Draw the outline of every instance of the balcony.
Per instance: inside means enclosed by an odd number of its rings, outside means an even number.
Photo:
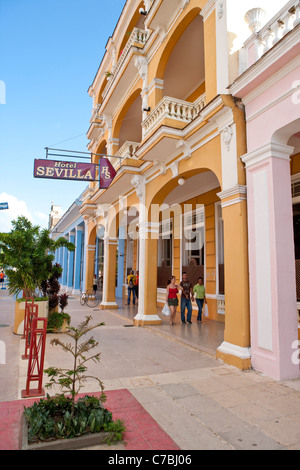
[[[134,28],[126,45],[120,56],[118,61],[114,68],[110,73],[107,84],[102,94],[102,97],[104,100],[116,79],[125,61],[131,48],[143,49],[144,45],[145,45],[150,34],[149,32],[138,28]]]
[[[136,158],[135,153],[137,149],[140,145],[140,143],[136,142],[126,141],[117,152],[116,155],[117,156],[123,158],[121,159]]]
[[[87,138],[92,141],[97,141],[101,137],[103,130],[103,117],[99,115],[99,113],[100,105],[98,105],[93,108],[92,112],[92,116],[90,120],[90,126],[87,132]]]
[[[240,64],[239,71],[240,75],[261,58],[265,54],[269,51],[290,32],[298,26],[300,22],[300,5],[299,0],[291,0],[258,32],[253,28],[253,33],[249,39],[245,43],[239,54],[239,60]],[[249,23],[255,26],[255,18],[251,18],[258,14],[260,9],[250,10],[248,19]]]
[[[143,136],[144,138],[148,137],[150,133],[160,125],[164,125],[181,129],[194,120],[200,113],[206,104],[205,94],[203,94],[193,103],[188,102],[174,98],[164,97],[156,107],[142,123],[143,131]]]

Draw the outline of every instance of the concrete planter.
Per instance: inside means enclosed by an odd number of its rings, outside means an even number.
[[[88,434],[74,438],[68,439],[64,439],[39,443],[33,444],[28,444],[28,427],[23,413],[22,418],[21,432],[20,441],[20,446],[21,450],[72,450],[84,448],[105,444],[105,439],[108,439],[109,433],[105,432],[90,434]]]
[[[25,301],[21,301],[21,302],[16,301],[15,304],[15,315],[13,332],[17,335],[23,335],[24,329],[25,306],[26,302]],[[38,316],[44,318],[48,318],[49,308],[49,302],[48,300],[46,301],[35,301],[39,308],[38,309]]]

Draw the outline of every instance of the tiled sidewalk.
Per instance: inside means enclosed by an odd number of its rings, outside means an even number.
[[[124,421],[126,428],[126,432],[124,439],[126,444],[117,444],[117,449],[134,450],[180,450],[176,444],[161,428],[145,409],[139,403],[127,389],[111,391],[106,392],[107,399],[105,406],[113,415],[113,419],[120,419]],[[28,399],[0,403],[0,450],[20,450],[20,442],[21,418],[24,406],[30,406],[34,403],[35,399]],[[116,446],[108,447],[113,450]],[[107,447],[107,446],[102,446],[98,449]],[[94,392],[93,395],[99,395]]]
[[[254,371],[242,372],[219,361],[209,351],[219,344],[222,329],[212,321],[200,327],[196,324],[172,327],[164,323],[161,327],[129,328],[135,310],[121,305],[118,311],[99,310],[80,306],[78,299],[70,298],[68,310],[72,317],[72,325],[78,325],[86,315],[92,315],[94,323],[105,322],[104,326],[95,329],[92,334],[98,343],[101,354],[101,363],[90,363],[89,375],[98,377],[103,381],[108,399],[107,406],[126,422],[128,430],[126,449],[137,450],[142,448],[173,449],[173,444],[182,450],[265,450],[279,449],[300,450],[300,380],[277,382]],[[11,333],[10,328],[13,317],[12,302],[0,296],[0,323],[8,323],[10,327],[0,328],[0,339],[5,339],[7,346],[7,365],[0,365],[0,445],[12,449],[18,444],[15,436],[13,442],[9,441],[9,433],[17,436],[21,411],[27,400],[20,401],[21,391],[25,387],[27,371],[27,361],[20,360],[25,342]],[[68,356],[49,343],[54,336],[50,333],[47,337],[46,355],[44,369],[53,366],[67,368],[71,366]],[[98,392],[97,381],[88,381],[83,392],[88,394]],[[45,376],[44,385],[49,380]]]

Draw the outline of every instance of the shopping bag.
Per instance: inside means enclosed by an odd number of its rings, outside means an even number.
[[[208,307],[206,303],[204,306],[203,312],[203,316],[205,317],[208,317],[209,315]]]
[[[162,314],[165,316],[170,316],[170,309],[167,303],[166,303],[163,308],[162,310]]]

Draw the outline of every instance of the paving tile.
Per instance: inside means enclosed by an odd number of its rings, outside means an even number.
[[[278,442],[262,432],[257,428],[253,426],[245,426],[238,428],[223,432],[221,430],[220,435],[237,450],[282,450],[283,446],[278,443]]]
[[[280,417],[275,420],[268,421],[264,421],[260,426],[263,432],[270,436],[275,440],[279,442],[284,446],[290,446],[296,444],[300,442],[300,423],[296,423],[292,420],[288,418],[284,417]]]
[[[263,406],[259,404],[254,402],[254,403],[241,404],[239,405],[230,407],[230,411],[235,414],[249,423],[258,425],[259,426],[265,422],[265,421],[269,421],[273,420],[273,422],[279,418],[280,414],[273,410],[268,409]]]
[[[163,390],[172,397],[176,399],[184,398],[182,399],[184,399],[190,396],[190,395],[194,395],[198,394],[197,390],[187,384],[180,383],[178,384],[169,384],[163,385],[161,386],[162,390]]]
[[[210,397],[217,402],[226,408],[241,404],[249,404],[253,402],[253,398],[247,396],[235,390],[223,390],[218,392],[210,394]]]

